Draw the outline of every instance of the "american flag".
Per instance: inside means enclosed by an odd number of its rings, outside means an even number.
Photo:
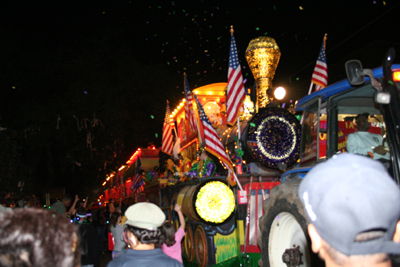
[[[324,40],[323,40],[319,55],[316,64],[312,77],[312,83],[310,87],[309,94],[311,93],[312,89],[312,84],[316,85],[315,91],[317,91],[327,86],[327,82],[328,76],[327,70],[326,55],[325,48],[327,35],[325,34]]]
[[[233,171],[233,166],[222,144],[216,131],[213,127],[209,119],[205,113],[203,108],[195,94],[194,97],[196,101],[200,119],[203,125],[205,141],[206,150],[210,153],[219,158],[225,166],[227,168],[231,171]]]
[[[133,190],[132,195],[133,196],[134,196],[139,193],[144,191],[144,182],[141,174],[143,170],[141,163],[140,158],[138,158],[136,164],[137,164],[135,177],[133,178],[132,187],[131,189]]]
[[[171,125],[170,112],[169,102],[167,101],[166,113],[164,122],[163,129],[162,144],[161,151],[169,155],[172,155],[173,149],[173,142],[172,129],[173,129]]]
[[[189,122],[189,125],[192,132],[196,132],[197,131],[197,127],[194,115],[193,108],[193,101],[192,94],[189,87],[188,80],[186,74],[184,74],[184,86],[186,102],[185,105],[185,120]]]
[[[227,124],[234,125],[243,102],[245,98],[245,89],[243,83],[243,79],[238,57],[236,43],[233,34],[233,30],[231,27],[231,43],[229,61],[228,79],[227,94],[227,104],[226,102],[227,110]]]

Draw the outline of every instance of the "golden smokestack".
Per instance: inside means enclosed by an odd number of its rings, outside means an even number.
[[[271,100],[267,94],[267,90],[272,87],[272,81],[274,77],[276,69],[280,59],[281,53],[277,44],[274,39],[270,37],[263,36],[251,40],[246,51],[246,59],[249,65],[255,79],[257,83],[257,102],[256,106],[259,108],[264,108]]]

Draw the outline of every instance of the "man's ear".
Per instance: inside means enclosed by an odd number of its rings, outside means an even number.
[[[322,246],[322,240],[316,229],[314,225],[310,224],[308,226],[308,231],[311,241],[311,246],[314,253],[318,253],[320,250]],[[399,227],[399,224],[398,225]]]
[[[400,242],[400,221],[398,221],[396,227],[395,233],[393,237],[393,241],[396,242]]]

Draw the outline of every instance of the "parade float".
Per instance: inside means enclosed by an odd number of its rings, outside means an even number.
[[[169,220],[178,228],[179,224],[177,215],[173,209],[176,203],[180,204],[187,221],[182,248],[185,266],[237,266],[241,264],[248,266],[258,266],[258,261],[261,257],[257,239],[260,234],[258,219],[263,213],[262,203],[268,198],[270,190],[279,184],[280,166],[288,167],[294,164],[298,157],[300,134],[298,119],[290,112],[280,108],[274,103],[273,98],[267,91],[272,87],[272,80],[279,61],[280,51],[273,38],[261,37],[250,42],[246,55],[257,82],[257,95],[255,100],[250,98],[250,89],[246,89],[246,95],[239,117],[239,123],[232,127],[227,125],[226,106],[226,93],[227,83],[215,83],[196,88],[193,91],[224,146],[236,170],[237,182],[242,185],[242,190],[226,178],[228,174],[216,158],[209,154],[204,160],[200,160],[201,140],[205,138],[192,129],[185,113],[185,97],[172,111],[170,117],[174,122],[176,128],[174,132],[175,140],[180,140],[179,159],[171,157],[159,166],[158,162],[152,166],[143,167],[154,155],[142,148],[135,152],[127,163],[126,171],[114,173],[115,178],[104,196],[106,202],[111,198],[129,199],[129,204],[142,201],[148,201],[160,205]],[[215,169],[211,176],[205,166],[210,162],[214,162]],[[138,175],[142,177],[140,185],[132,183]],[[193,110],[197,113],[198,106],[194,105]],[[276,138],[271,140],[271,131]],[[142,168],[138,168],[139,160]]]
[[[280,51],[274,39],[267,37],[260,37],[251,41],[246,51],[246,58],[255,78],[257,85],[253,94],[246,90],[246,96],[237,124],[228,127],[226,112],[226,91],[227,83],[215,83],[193,89],[193,94],[204,111],[231,161],[234,167],[237,179],[232,180],[222,161],[205,151],[202,142],[203,138],[200,122],[198,131],[193,130],[187,117],[186,98],[185,97],[167,117],[173,120],[175,144],[179,142],[175,155],[167,156],[155,147],[138,149],[127,162],[127,166],[108,176],[103,186],[108,187],[103,195],[105,203],[111,198],[128,200],[128,204],[145,201],[159,205],[165,213],[167,220],[171,221],[177,229],[179,225],[178,217],[173,208],[176,203],[180,204],[187,220],[182,247],[184,266],[269,266],[315,266],[317,257],[310,251],[310,242],[305,228],[306,220],[301,206],[296,206],[298,210],[294,211],[287,204],[293,201],[299,181],[312,165],[330,156],[331,145],[327,140],[327,115],[313,113],[313,102],[301,102],[303,110],[306,106],[312,107],[304,118],[302,126],[293,109],[284,109],[278,106],[271,93],[273,77],[279,61]],[[346,136],[354,131],[353,122],[343,117],[336,125],[337,140],[335,144],[337,153],[346,152]],[[370,131],[380,132],[382,124],[371,124]],[[193,110],[197,113],[199,106],[194,105]],[[313,93],[308,98],[318,95],[322,93]],[[277,200],[280,204],[275,206]]]

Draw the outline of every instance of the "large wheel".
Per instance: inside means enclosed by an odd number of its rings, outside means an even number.
[[[189,262],[192,262],[194,258],[194,254],[193,241],[193,232],[191,226],[188,224],[186,224],[185,231],[185,236],[183,240],[183,246],[184,253],[186,257]]]
[[[201,225],[198,225],[195,232],[194,238],[196,257],[196,261],[199,267],[205,267],[207,264],[207,259],[208,253],[207,242],[204,229]]]
[[[298,189],[301,179],[296,179],[281,184],[271,190],[270,198],[263,202],[264,214],[259,220],[262,235],[258,242],[261,246],[262,257],[261,261],[261,265],[265,267],[283,267],[296,266],[309,267],[324,266],[324,262],[317,257],[319,256],[311,251],[311,242],[307,230],[307,224],[308,224],[302,204],[298,196]]]

